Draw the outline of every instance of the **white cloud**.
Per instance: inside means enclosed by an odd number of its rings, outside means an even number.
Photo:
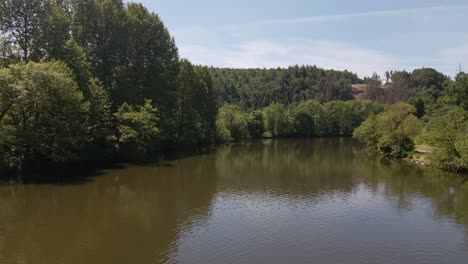
[[[375,72],[381,74],[395,63],[390,57],[378,51],[355,47],[342,43],[321,40],[317,41],[286,41],[278,42],[267,40],[256,40],[244,42],[236,46],[225,46],[222,48],[210,47],[196,44],[180,46],[181,56],[189,58],[193,63],[222,67],[245,68],[266,68],[285,67],[296,64],[303,65],[301,64],[315,65],[325,68],[330,68],[342,70],[349,70],[357,73],[361,76],[368,76]]]

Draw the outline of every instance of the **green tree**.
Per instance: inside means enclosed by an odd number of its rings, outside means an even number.
[[[255,111],[250,112],[248,116],[248,120],[247,120],[249,132],[250,137],[255,139],[262,138],[264,133],[265,133],[265,129],[262,111],[258,110],[253,110]]]
[[[371,114],[368,119],[363,122],[353,133],[353,137],[358,140],[370,147],[376,147],[379,141],[382,136],[381,128],[380,127],[380,123],[377,115],[373,114]]]
[[[290,136],[292,132],[292,119],[290,115],[289,111],[285,105],[278,103],[274,103],[269,106],[263,109],[264,118],[265,122],[265,129],[270,136],[275,137],[279,137]]]
[[[144,105],[134,106],[124,103],[115,114],[117,120],[118,130],[118,147],[119,157],[124,160],[147,160],[151,159],[151,155],[157,153],[160,140],[160,131],[158,126],[159,120],[157,108],[153,107],[151,100],[147,100]]]
[[[61,58],[73,72],[75,79],[79,87],[85,94],[85,95],[89,95],[90,92],[88,88],[88,83],[91,78],[91,64],[87,61],[87,57],[86,53],[83,48],[81,48],[75,40],[72,38],[65,43],[63,57]]]
[[[320,134],[320,124],[318,120],[321,114],[321,106],[319,102],[314,100],[309,100],[300,103],[294,110],[294,131],[297,136],[303,136],[308,137]]]
[[[191,63],[187,60],[182,60],[180,64],[179,83],[179,100],[178,104],[179,108],[177,112],[179,113],[178,122],[178,134],[177,141],[184,144],[197,144],[203,136],[202,131],[202,124],[200,113],[198,107],[201,102],[197,102],[197,94],[201,92],[200,89],[202,89],[199,77]]]
[[[52,63],[36,63],[13,65],[0,71],[0,84],[2,108],[2,115],[0,119],[2,126],[2,155],[0,159],[3,165],[21,167],[26,163],[36,163],[43,161],[64,162],[78,159],[81,146],[85,143],[87,133],[86,120],[89,105],[85,102],[82,94],[73,80],[71,72],[63,63],[56,62]]]
[[[195,102],[201,117],[201,127],[203,135],[202,143],[206,143],[210,144],[215,142],[216,136],[216,120],[218,112],[217,95],[214,86],[212,78],[207,68],[208,67],[196,67],[195,70],[198,75],[199,81],[199,85],[196,91],[195,96]]]
[[[150,12],[143,5],[134,3],[124,5],[122,0],[72,0],[73,13],[72,26],[73,37],[86,53],[91,66],[91,71],[95,77],[102,81],[105,89],[109,91],[113,103],[114,109],[125,102],[134,105],[143,104],[146,99],[151,99],[154,105],[159,110],[160,120],[161,137],[168,142],[175,142],[178,134],[178,113],[173,110],[178,108],[178,95],[179,59],[178,50],[172,37],[160,19],[158,15]]]
[[[42,13],[44,9],[44,0],[37,0],[33,1],[29,0],[4,0],[0,13],[2,18],[0,21],[0,29],[5,32],[9,33],[14,39],[21,49],[22,53],[21,57],[27,63],[32,57],[36,56],[35,51],[39,49],[37,41],[41,34],[40,29],[41,29],[40,25],[41,21]]]
[[[89,105],[88,132],[89,139],[83,150],[83,155],[82,159],[95,161],[98,160],[110,160],[114,152],[114,146],[116,142],[116,138],[114,132],[114,127],[115,121],[111,109],[112,105],[108,93],[97,79],[91,79],[88,84],[89,96],[88,95]]]
[[[36,41],[38,45],[37,56],[40,60],[44,58],[49,60],[54,59],[63,59],[66,54],[65,45],[70,38],[71,22],[71,15],[69,11],[69,7],[66,0],[44,0],[43,9],[38,15],[40,16],[40,32]]]
[[[0,36],[0,67],[7,67],[8,65],[16,63],[20,61],[21,59],[19,55],[19,52],[17,52],[17,46],[12,42],[14,42],[11,38],[3,36]],[[1,33],[1,28],[0,31]]]
[[[414,144],[413,137],[419,134],[422,126],[419,120],[414,115],[416,110],[412,105],[405,103],[398,103],[391,106],[384,112],[376,116],[371,114],[367,120],[365,121],[354,131],[353,136],[360,141],[370,146],[377,148],[384,154],[399,157],[407,157],[414,148]]]
[[[411,79],[411,74],[405,71],[394,71],[396,72],[391,72],[390,77],[390,83],[388,83],[388,98],[386,101],[393,104],[398,102],[407,101],[409,96],[409,92]]]
[[[442,104],[458,105],[468,111],[468,74],[461,73],[456,77],[455,82],[451,83],[447,87],[444,92],[444,96],[440,100]]]
[[[420,122],[414,114],[416,113],[416,109],[412,105],[405,103],[397,103],[397,104],[390,106],[388,110],[383,113],[379,116],[380,125],[382,132],[382,137],[378,144],[379,149],[386,154],[399,157],[406,157],[414,148],[414,143],[412,137],[416,136],[420,132],[421,128]]]
[[[247,139],[249,135],[248,125],[247,120],[246,114],[242,112],[238,106],[230,105],[226,105],[221,107],[219,111],[216,123],[217,129],[217,138],[219,142],[226,142],[234,140],[238,140]]]
[[[110,90],[113,82],[114,70],[122,59],[118,56],[123,53],[119,51],[124,47],[126,39],[124,37],[123,23],[125,20],[125,13],[124,6],[121,0],[71,0],[73,13],[72,20],[72,29],[73,37],[86,52],[96,77],[102,81],[106,89]]]
[[[431,158],[432,163],[437,166],[446,170],[457,172],[468,171],[468,111],[456,106],[450,106],[441,109],[432,117],[427,126],[428,143],[434,148],[434,152]]]

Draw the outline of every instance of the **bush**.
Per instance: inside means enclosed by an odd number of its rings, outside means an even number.
[[[385,137],[384,137],[379,140],[378,145],[378,149],[384,154],[390,156],[401,158],[409,157],[414,149],[415,145],[413,140],[412,139],[408,137],[401,139],[401,141],[397,141],[395,138]]]

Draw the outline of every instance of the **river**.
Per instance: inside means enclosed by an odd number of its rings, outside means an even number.
[[[0,187],[0,263],[78,264],[89,263],[109,264],[132,263],[410,263],[468,263],[468,183],[466,176],[451,174],[395,160],[386,160],[362,149],[349,139],[284,139],[246,142],[219,147],[215,152],[191,156],[152,165],[126,166],[101,171],[96,175],[77,181],[54,183],[5,184]]]

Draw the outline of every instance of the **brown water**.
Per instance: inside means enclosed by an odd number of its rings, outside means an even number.
[[[136,263],[438,263],[468,263],[468,184],[466,178],[395,161],[382,160],[359,149],[348,139],[325,139],[303,140],[259,141],[221,147],[214,153],[191,157],[152,166],[137,166],[105,171],[100,175],[81,183],[12,185],[0,186],[0,263],[66,263],[75,264],[94,263],[105,264]]]

